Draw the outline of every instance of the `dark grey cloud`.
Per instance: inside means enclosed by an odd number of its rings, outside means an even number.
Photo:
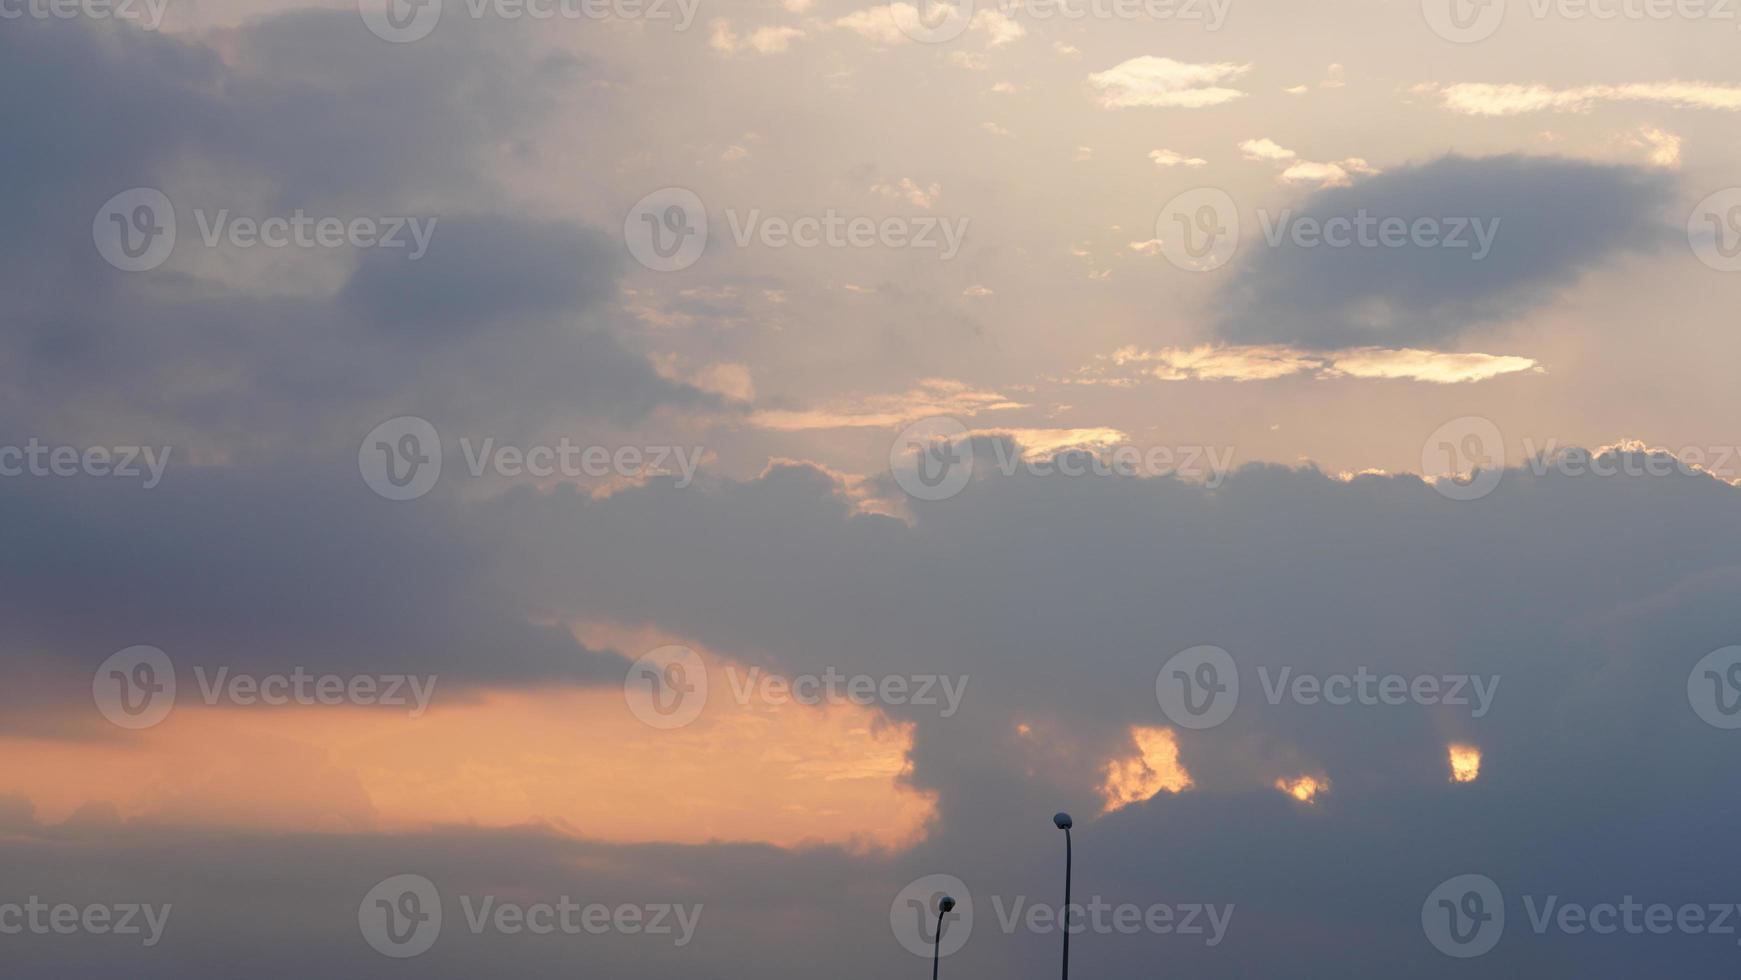
[[[395,414],[442,416],[514,439],[556,419],[634,422],[660,406],[712,406],[712,397],[658,375],[639,350],[632,323],[614,309],[618,252],[598,230],[509,208],[490,173],[505,146],[526,146],[554,100],[586,70],[571,55],[528,56],[524,33],[467,20],[420,45],[388,46],[362,28],[354,11],[301,11],[253,22],[224,37],[228,58],[206,43],[100,22],[18,22],[0,37],[0,121],[9,133],[4,159],[14,177],[0,193],[1,236],[0,375],[20,399],[0,429],[15,442],[31,435],[85,443],[157,441],[230,457],[326,451]],[[412,262],[408,249],[294,250],[298,274],[333,284],[286,290],[276,271],[218,277],[199,225],[222,210],[248,217],[417,218],[434,225],[427,254]],[[126,274],[103,262],[92,241],[91,219],[112,194],[137,186],[163,188],[175,205],[179,232],[175,256],[151,272]]]
[[[990,898],[1056,901],[1059,838],[1046,819],[1059,806],[1077,812],[1077,894],[1119,902],[1233,902],[1236,919],[1218,948],[1155,934],[1083,936],[1073,946],[1083,974],[1148,977],[1158,962],[1190,975],[1460,976],[1469,966],[1437,954],[1420,934],[1419,907],[1430,889],[1455,873],[1488,873],[1512,896],[1506,939],[1478,965],[1504,975],[1632,977],[1671,957],[1682,976],[1716,976],[1732,964],[1732,938],[1534,935],[1520,896],[1705,903],[1733,900],[1731,820],[1741,789],[1725,777],[1733,740],[1692,713],[1685,687],[1693,663],[1741,634],[1733,604],[1741,495],[1704,475],[1573,477],[1513,470],[1481,501],[1450,501],[1412,477],[1331,478],[1310,470],[1248,466],[1214,492],[1170,480],[982,476],[951,501],[917,507],[916,524],[858,513],[825,473],[790,465],[749,483],[641,487],[604,498],[523,490],[435,511],[371,500],[371,518],[315,519],[347,510],[338,495],[292,484],[272,512],[306,498],[311,517],[276,517],[283,538],[250,537],[236,490],[176,493],[230,539],[165,527],[132,547],[141,556],[106,578],[86,551],[123,535],[86,499],[6,553],[49,574],[9,578],[9,636],[77,636],[77,619],[124,622],[167,600],[161,619],[206,617],[238,650],[300,616],[326,615],[334,636],[355,631],[369,646],[345,652],[356,664],[436,662],[448,649],[406,650],[386,632],[459,626],[440,609],[485,582],[495,661],[529,666],[540,643],[510,621],[556,615],[659,627],[726,654],[790,671],[969,674],[972,683],[959,716],[892,708],[918,725],[912,781],[940,798],[933,838],[899,855],[736,846],[622,847],[526,832],[224,839],[165,845],[175,831],[134,825],[43,827],[25,813],[4,856],[33,887],[175,897],[185,929],[141,974],[364,972],[399,969],[358,944],[355,898],[385,875],[418,870],[457,892],[705,902],[714,917],[695,947],[444,935],[440,956],[413,961],[420,975],[461,976],[493,957],[529,974],[567,962],[607,973],[632,960],[638,976],[885,975],[922,967],[888,932],[892,895],[919,874],[948,871],[966,879],[981,907],[973,940],[948,967],[965,975],[1017,975],[1053,958],[1057,936],[1000,932]],[[1196,788],[1097,818],[1098,760],[1124,751],[1127,726],[1168,724],[1154,700],[1154,675],[1174,651],[1208,642],[1237,656],[1248,688],[1225,726],[1179,736]],[[1307,671],[1500,674],[1502,685],[1486,718],[1453,707],[1268,705],[1252,675],[1259,666]],[[1328,773],[1333,788],[1308,808],[1269,788],[1262,776],[1294,764]],[[1446,781],[1445,744],[1474,741],[1485,753],[1480,781],[1460,787]],[[67,948],[75,963],[103,964],[114,951],[93,942]],[[271,915],[242,914],[240,896],[270,893]],[[1037,756],[1012,734],[1018,720],[1044,733]],[[68,837],[50,866],[32,839]],[[57,613],[53,631],[26,629],[46,609]],[[203,629],[188,625],[175,641],[199,645]]]
[[[138,644],[160,647],[181,666],[288,672],[299,665],[315,672],[437,674],[450,693],[477,683],[532,684],[556,678],[579,684],[620,684],[627,663],[618,652],[588,649],[498,577],[505,555],[464,522],[454,494],[438,493],[410,505],[383,500],[361,483],[353,452],[319,466],[303,464],[245,470],[176,467],[173,457],[161,485],[149,491],[112,479],[14,478],[0,481],[0,509],[8,515],[0,539],[10,558],[0,565],[0,621],[8,638],[1,657],[17,682],[0,699],[16,710],[53,704],[88,707],[90,673],[109,653]],[[8,713],[0,728],[45,722]]]
[[[1245,215],[1243,255],[1232,282],[1217,296],[1215,330],[1223,340],[1238,343],[1280,342],[1313,348],[1443,346],[1477,328],[1499,323],[1530,310],[1602,263],[1623,253],[1656,250],[1678,232],[1665,217],[1674,178],[1660,171],[1550,157],[1509,155],[1479,158],[1451,156],[1357,180],[1353,185],[1319,190],[1291,208],[1269,212],[1271,233],[1339,218],[1455,219],[1471,223],[1458,235],[1468,247],[1332,247],[1322,244],[1304,248],[1288,236],[1272,247],[1262,223]],[[1491,249],[1481,256],[1472,222],[1493,229]]]
[[[454,327],[487,325],[493,320],[541,315],[549,316],[588,306],[614,293],[612,273],[617,253],[601,234],[572,226],[459,215],[442,219],[430,233],[428,253],[415,260],[406,252],[378,250],[367,254],[347,283],[340,301],[371,322],[398,328],[438,333]]]

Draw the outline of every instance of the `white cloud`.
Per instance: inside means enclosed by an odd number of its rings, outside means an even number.
[[[838,399],[809,409],[760,411],[750,415],[749,423],[761,428],[780,431],[794,431],[835,428],[890,427],[933,415],[972,417],[982,412],[1028,407],[994,391],[976,389],[958,380],[939,378],[922,379],[916,387],[901,393],[871,395]]]
[[[788,49],[791,41],[804,35],[803,31],[797,28],[782,26],[771,26],[759,28],[744,36],[739,36],[733,29],[729,21],[722,18],[710,22],[709,47],[724,54],[734,54],[749,50],[762,55],[785,53]]]
[[[891,199],[903,199],[918,207],[928,209],[933,206],[941,193],[941,186],[935,182],[926,187],[920,185],[910,178],[903,177],[895,184],[878,183],[869,188],[872,192]]]
[[[971,29],[985,33],[987,47],[994,48],[1010,43],[1026,34],[1025,28],[1013,18],[992,7],[975,12],[970,24]]]
[[[1602,102],[1641,102],[1662,104],[1680,108],[1702,108],[1732,111],[1741,110],[1741,86],[1696,82],[1669,81],[1654,83],[1632,83],[1616,85],[1592,85],[1559,89],[1539,85],[1460,83],[1439,89],[1434,85],[1417,86],[1417,91],[1438,91],[1444,107],[1459,113],[1484,116],[1503,116],[1545,111],[1564,112],[1585,112]]]
[[[1314,184],[1321,187],[1344,186],[1351,182],[1350,174],[1370,175],[1378,172],[1362,158],[1352,157],[1336,163],[1325,163],[1309,161],[1297,161],[1285,169],[1280,176],[1281,181],[1298,184]]]
[[[1240,143],[1239,147],[1246,159],[1257,161],[1274,161],[1291,160],[1296,157],[1296,153],[1279,145],[1268,138],[1249,139]]]
[[[1268,138],[1248,139],[1238,145],[1247,160],[1290,164],[1281,173],[1279,179],[1286,183],[1301,184],[1315,184],[1322,187],[1347,185],[1351,174],[1367,175],[1377,173],[1363,158],[1351,157],[1338,162],[1318,162],[1299,159],[1296,152],[1281,146]]]
[[[1245,92],[1222,85],[1250,72],[1251,66],[1231,63],[1193,64],[1155,56],[1140,56],[1126,61],[1108,70],[1088,75],[1088,83],[1098,91],[1098,100],[1104,108],[1153,107],[1199,108],[1223,104],[1244,97]]]
[[[1185,156],[1169,149],[1157,149],[1150,152],[1149,157],[1157,166],[1167,168],[1182,166],[1190,168],[1199,168],[1206,165],[1207,161],[1201,158]]]
[[[834,21],[835,26],[847,29],[876,44],[890,46],[906,43],[911,39],[897,27],[893,8],[899,7],[906,8],[900,13],[917,21],[919,17],[917,9],[905,2],[888,5],[879,5],[863,9],[841,17]]]
[[[1679,167],[1681,148],[1683,141],[1680,136],[1652,127],[1646,126],[1639,131],[1636,144],[1650,147],[1648,159],[1652,165],[1667,168]]]
[[[1112,368],[1139,366],[1143,375],[1167,381],[1262,381],[1304,374],[1319,378],[1401,379],[1444,384],[1480,381],[1506,374],[1542,370],[1533,359],[1518,356],[1367,347],[1328,351],[1303,350],[1284,345],[1204,345],[1187,348],[1178,347],[1144,350],[1133,347],[1120,348],[1109,358]],[[1130,378],[1107,372],[1105,363],[1086,369],[1080,383],[1120,385],[1129,383]]]

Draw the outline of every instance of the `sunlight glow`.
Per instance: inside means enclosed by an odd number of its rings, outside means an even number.
[[[1478,779],[1482,756],[1479,749],[1472,745],[1452,743],[1448,748],[1451,771],[1451,777],[1454,782],[1471,782]]]
[[[1137,754],[1126,758],[1113,760],[1107,764],[1101,791],[1105,799],[1105,812],[1111,812],[1131,804],[1149,799],[1161,791],[1180,792],[1192,785],[1192,779],[1179,761],[1179,752],[1174,732],[1168,728],[1136,726],[1130,730],[1137,747]]]
[[[1294,797],[1301,802],[1310,804],[1315,802],[1316,796],[1322,791],[1327,791],[1330,787],[1329,779],[1306,775],[1302,775],[1292,780],[1278,778],[1274,784],[1275,788]]]

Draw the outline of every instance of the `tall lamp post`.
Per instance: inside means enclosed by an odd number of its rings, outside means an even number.
[[[937,927],[935,931],[933,969],[933,980],[937,980],[940,954],[940,946],[943,930],[946,915],[955,908],[956,902],[952,897],[945,895],[940,899]]]
[[[1068,980],[1069,952],[1069,926],[1071,882],[1072,846],[1070,831],[1073,825],[1072,819],[1067,812],[1058,812],[1053,818],[1055,826],[1064,832],[1066,837],[1066,873],[1064,907],[1061,915],[1063,939],[1062,979]]]

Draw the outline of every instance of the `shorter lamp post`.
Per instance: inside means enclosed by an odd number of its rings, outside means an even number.
[[[1068,980],[1069,952],[1069,931],[1072,849],[1070,831],[1074,823],[1067,812],[1058,812],[1053,818],[1055,826],[1064,832],[1066,837],[1066,874],[1064,906],[1060,917],[1062,924],[1063,940],[1062,979]]]
[[[937,980],[940,954],[940,946],[945,918],[955,907],[957,901],[945,894],[940,900],[937,927],[935,931],[933,967],[933,980]]]

